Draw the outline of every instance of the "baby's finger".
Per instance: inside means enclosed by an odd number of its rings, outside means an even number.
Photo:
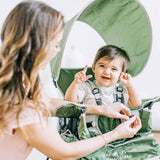
[[[120,77],[119,75],[119,79],[123,79],[124,77],[124,72],[121,72]]]
[[[86,73],[87,71],[88,66],[86,65],[83,70],[83,73]]]
[[[127,79],[130,79],[131,77],[131,75],[129,74],[127,74]]]
[[[124,73],[123,76],[124,79],[128,79],[128,74],[126,73]]]
[[[92,75],[87,75],[86,78],[87,81],[89,79],[92,78]]]
[[[119,78],[119,80],[122,80],[122,75],[120,75]]]
[[[84,75],[80,72],[77,74],[77,78],[79,78],[79,79]]]
[[[79,74],[82,78],[82,76],[86,76],[85,72],[81,71],[80,73],[79,71]]]
[[[123,72],[119,73],[122,75],[125,73]]]
[[[85,81],[86,80],[86,76],[82,74],[80,77],[81,81]]]

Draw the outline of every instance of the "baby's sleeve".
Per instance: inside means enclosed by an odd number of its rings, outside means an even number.
[[[78,90],[78,92],[79,102],[83,102],[86,95],[87,89],[86,83],[84,81],[80,86]]]

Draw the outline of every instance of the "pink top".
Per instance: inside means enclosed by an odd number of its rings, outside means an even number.
[[[14,117],[9,123],[8,127],[5,131],[5,133],[4,135],[0,135],[0,159],[3,160],[25,160],[31,151],[33,147],[26,142],[20,135],[13,131],[14,128],[17,128],[18,125],[17,124],[16,117]],[[24,110],[20,113],[19,122],[20,126],[23,126],[40,122],[40,118],[37,112],[32,108],[27,107],[23,109]],[[5,117],[7,118],[9,115]],[[12,113],[13,115],[13,112]]]

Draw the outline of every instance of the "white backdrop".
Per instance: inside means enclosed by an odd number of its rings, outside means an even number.
[[[160,22],[159,18],[160,12],[160,1],[158,0],[139,0],[139,1],[144,7],[148,14],[151,23],[152,31],[152,47],[149,59],[146,66],[142,72],[137,76],[134,78],[135,82],[135,84],[137,87],[142,96],[142,98],[148,98],[160,95],[160,30]],[[92,34],[93,30],[90,30],[91,36],[89,40],[90,43],[88,43],[88,37],[85,37],[85,32],[88,32],[88,28],[84,28],[82,34],[81,32],[77,32],[76,32],[77,29],[75,26],[75,30],[73,27],[73,33],[77,34],[72,34],[73,36],[68,43],[70,43],[68,51],[66,47],[66,54],[67,56],[67,51],[72,52],[86,52],[86,53],[94,51],[95,52],[100,46],[103,42],[98,36],[96,37],[97,41],[95,41],[95,39]],[[88,4],[92,0],[42,0],[58,10],[65,16],[65,20],[67,21],[69,19],[77,13]],[[22,0],[7,0],[5,1],[1,1],[0,4],[0,31],[2,26],[3,22],[7,15],[10,11],[17,3],[21,1]],[[85,61],[82,61],[84,62],[80,64],[83,66],[85,65]],[[64,58],[63,62],[65,67],[65,63],[67,63]],[[79,46],[76,45],[81,43],[79,43],[79,42],[83,43]],[[88,60],[90,58],[84,57]]]
[[[149,59],[145,68],[139,75],[134,78],[135,84],[143,98],[150,98],[156,96],[160,96],[160,21],[159,17],[160,13],[160,0],[138,0],[144,7],[148,14],[150,21],[152,29],[152,47]],[[86,52],[86,54],[91,52],[95,52],[104,43],[102,39],[96,35],[96,34],[93,30],[86,27],[81,26],[82,32],[78,31],[76,25],[73,29],[72,34],[71,32],[72,37],[69,37],[68,46],[65,50],[66,54],[63,60],[63,66],[67,65],[68,60],[72,60],[73,60],[74,56],[72,56],[72,59],[69,57],[70,52]],[[92,0],[41,0],[43,1],[60,11],[65,16],[65,20],[68,20],[77,13],[88,4]],[[4,1],[0,1],[0,31],[2,26],[3,22],[7,15],[15,5],[22,0],[6,0]],[[48,82],[46,88],[50,88],[48,94],[54,97],[58,97],[57,90],[53,86],[49,77],[49,68],[46,68],[46,73],[42,73],[42,77],[45,82],[49,81]],[[37,152],[33,152],[27,160],[33,160],[45,159],[45,156]],[[89,63],[84,60],[79,64],[83,66],[87,63]],[[84,35],[86,31],[90,35],[90,39]],[[93,59],[89,57],[85,57],[86,59],[90,59],[89,65]],[[153,112],[157,112],[157,110],[160,114],[160,108]],[[158,126],[157,119],[154,124]],[[79,59],[84,58],[80,56]],[[81,43],[83,45],[77,45]],[[51,89],[52,86],[52,91]]]

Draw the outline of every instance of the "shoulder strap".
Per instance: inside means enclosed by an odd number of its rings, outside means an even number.
[[[122,86],[120,85],[119,84],[116,88],[116,93],[113,94],[114,98],[114,104],[116,102],[120,102],[124,104],[124,95],[123,94],[124,90]]]
[[[100,90],[94,83],[93,81],[93,83],[89,81],[86,82],[90,85],[92,92],[92,93],[95,97],[95,102],[96,100],[97,105],[102,105],[102,100],[100,94]],[[113,94],[114,100],[114,104],[116,102],[120,102],[124,104],[124,94],[123,96],[124,89],[123,88],[119,83],[116,88],[116,92],[114,93]]]
[[[89,80],[85,81],[90,85],[92,93],[95,97],[96,104],[98,105],[102,105],[102,100],[100,94],[100,89],[96,86],[94,82],[90,82]]]
[[[100,94],[100,89],[98,88],[94,88],[92,89],[92,93],[95,97],[95,98],[97,105],[102,105],[102,100]]]

